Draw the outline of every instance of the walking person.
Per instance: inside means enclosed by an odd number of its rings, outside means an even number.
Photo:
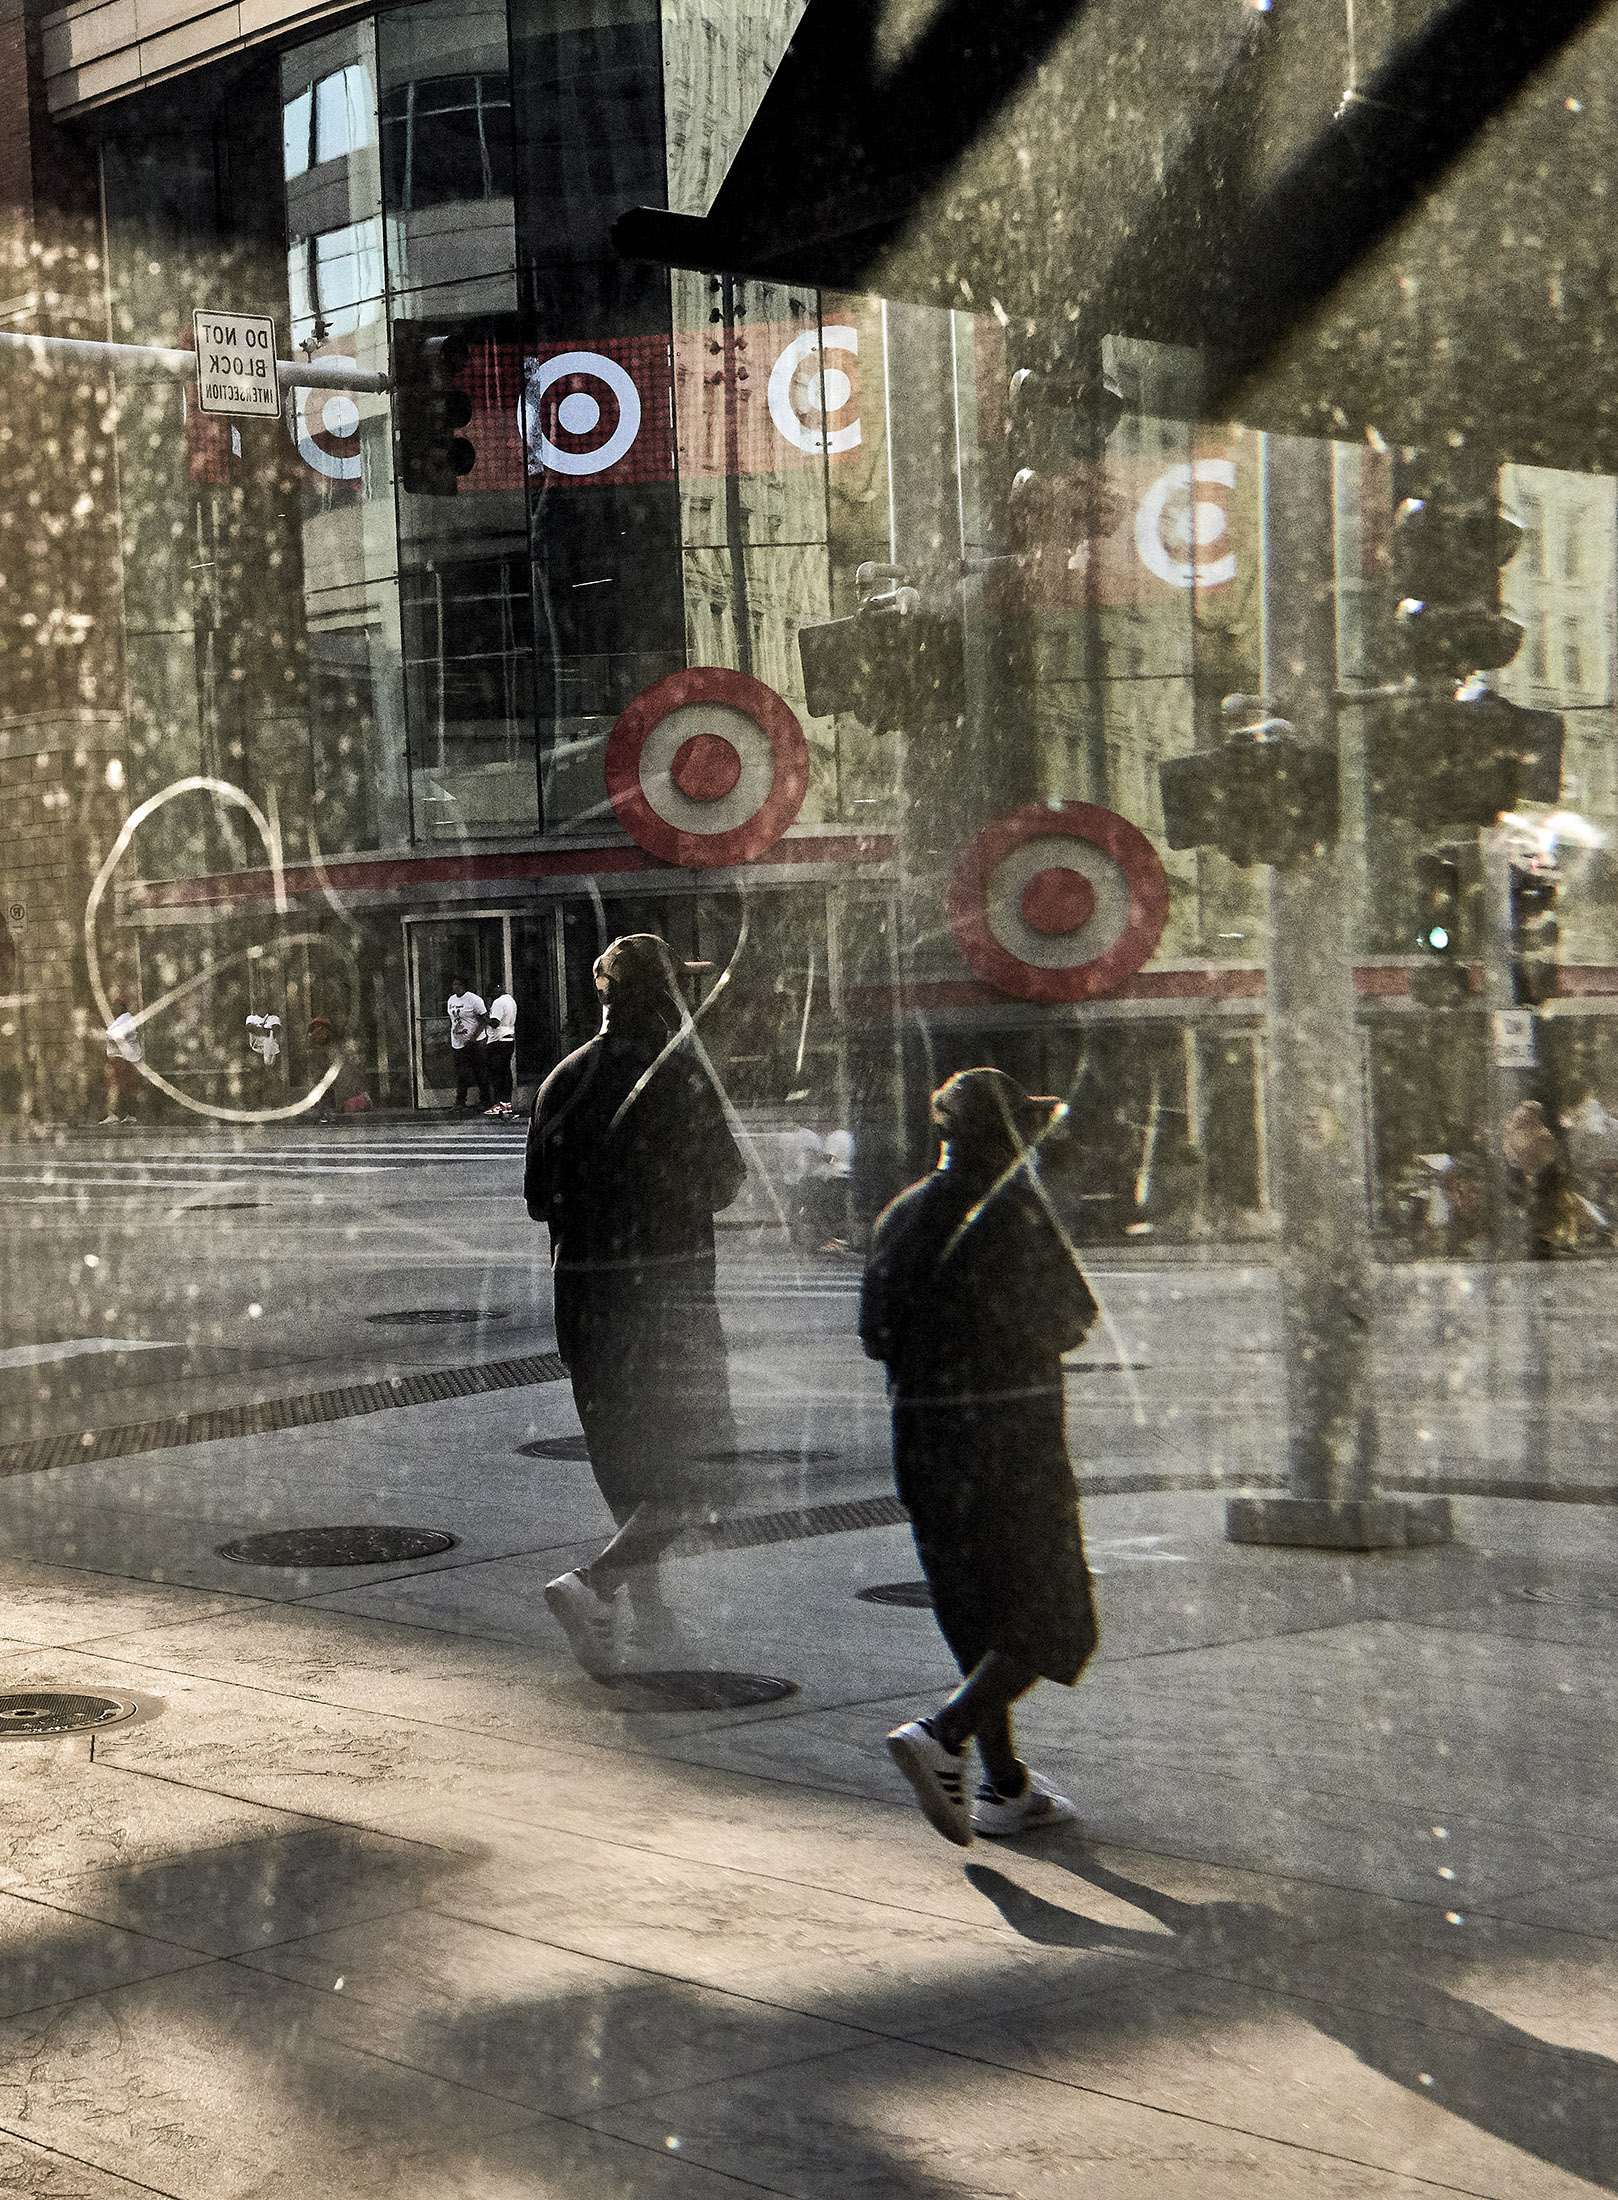
[[[502,989],[489,1005],[484,1036],[481,1042],[485,1056],[485,1082],[491,1097],[485,1112],[489,1117],[510,1118],[514,1112],[515,1087],[514,1064],[517,1005],[509,991]]]
[[[860,1324],[865,1351],[888,1366],[896,1479],[943,1632],[964,1682],[936,1712],[893,1730],[888,1745],[933,1827],[961,1846],[978,1834],[1007,1836],[1073,1819],[1074,1806],[1016,1756],[1010,1707],[1043,1676],[1072,1686],[1096,1647],[1097,1626],[1065,1433],[1062,1354],[1082,1342],[1099,1309],[1035,1185],[1028,1141],[1049,1112],[1000,1071],[979,1067],[953,1075],[932,1097],[932,1116],[944,1139],[937,1169],[894,1200],[876,1222],[863,1288]],[[983,1777],[969,1799],[965,1747],[975,1739]]]
[[[687,1526],[713,1515],[734,1441],[724,1343],[715,1297],[714,1214],[734,1199],[747,1173],[712,1080],[679,1035],[684,1014],[668,947],[659,937],[643,934],[614,939],[593,967],[604,1018],[599,1034],[553,1069],[538,1092],[528,1138],[524,1186],[527,1212],[550,1231],[558,1349],[569,1373],[595,1479],[618,1529],[594,1561],[549,1583],[544,1594],[586,1672],[605,1681],[619,1672],[616,1593],[626,1587],[640,1646],[658,1648],[674,1633],[658,1574],[662,1554]]]
[[[478,1105],[482,1110],[488,1107],[486,1052],[479,1042],[486,1024],[488,1012],[484,1000],[467,983],[463,975],[458,973],[452,978],[451,991],[446,1004],[451,1048],[456,1077],[456,1110],[463,1108],[469,1083],[475,1083],[478,1091]]]
[[[138,1034],[138,1026],[125,995],[120,994],[113,999],[114,1016],[106,1031],[105,1064],[104,1071],[108,1112],[102,1120],[104,1125],[137,1123],[135,1109],[141,1082],[139,1066],[143,1059],[143,1047]]]

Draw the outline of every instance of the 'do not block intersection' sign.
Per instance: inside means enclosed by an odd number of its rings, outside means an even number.
[[[642,848],[671,863],[692,868],[728,866],[753,860],[781,838],[800,810],[809,783],[809,752],[799,720],[781,696],[762,682],[740,672],[703,667],[673,673],[647,687],[620,715],[608,740],[604,764],[608,793],[618,819]]]
[[[277,366],[274,316],[194,309],[193,324],[197,363],[196,384],[199,408],[205,414],[279,419],[282,411]]]
[[[1072,802],[1056,806],[1028,805],[983,829],[959,861],[949,881],[948,914],[958,947],[972,969],[1010,996],[1057,1003],[1099,997],[1115,990],[1150,958],[1161,936],[1168,914],[1168,885],[1162,862],[1147,837],[1117,813],[1092,804]]]

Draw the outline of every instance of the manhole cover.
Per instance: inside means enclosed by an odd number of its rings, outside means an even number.
[[[576,1460],[588,1461],[589,1453],[585,1439],[582,1434],[532,1440],[517,1447],[518,1455],[533,1458]]]
[[[139,1706],[133,1701],[100,1695],[59,1692],[25,1692],[0,1695],[0,1738],[61,1735],[105,1727],[133,1717]]]
[[[753,1706],[780,1700],[797,1693],[797,1684],[778,1677],[722,1670],[718,1671],[653,1671],[626,1673],[619,1678],[618,1688],[654,1699],[649,1708],[671,1710],[720,1710]]]
[[[273,1567],[302,1568],[371,1566],[435,1556],[454,1547],[459,1539],[448,1532],[420,1530],[388,1525],[354,1525],[289,1529],[242,1538],[218,1547],[218,1555],[234,1562]]]
[[[805,1464],[822,1463],[838,1459],[843,1455],[834,1449],[755,1448],[718,1449],[702,1456],[706,1463],[733,1465],[768,1464],[786,1461]]]
[[[395,1326],[464,1324],[501,1321],[510,1318],[510,1309],[420,1308],[377,1313],[365,1318],[370,1324]]]
[[[931,1609],[933,1604],[932,1592],[926,1580],[906,1580],[874,1585],[856,1591],[855,1595],[861,1601],[884,1605]]]

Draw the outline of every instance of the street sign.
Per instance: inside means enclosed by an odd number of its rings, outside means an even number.
[[[968,965],[1002,991],[1022,999],[1057,1002],[1095,998],[1115,991],[1149,959],[1160,939],[1168,913],[1168,886],[1162,863],[1149,840],[1119,814],[1095,805],[1071,801],[1057,806],[1031,804],[984,828],[957,863],[949,883],[947,911],[957,945]]]
[[[1493,1051],[1496,1066],[1503,1069],[1534,1069],[1537,1061],[1533,1011],[1526,1009],[1493,1011]]]
[[[28,913],[26,901],[19,899],[12,899],[6,904],[5,917],[7,931],[14,936],[18,936],[26,929]]]
[[[694,869],[753,861],[779,840],[800,810],[809,782],[809,752],[798,718],[780,694],[749,675],[721,668],[697,667],[667,675],[640,693],[619,716],[607,745],[604,765],[608,794],[619,821],[642,847],[671,863]]]
[[[279,420],[281,413],[281,393],[276,371],[275,319],[270,315],[194,309],[193,319],[197,360],[196,385],[202,413]]]

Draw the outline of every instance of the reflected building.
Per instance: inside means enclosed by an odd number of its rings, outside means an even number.
[[[194,789],[141,824],[101,920],[106,973],[134,997],[176,999],[150,1026],[149,1053],[178,1087],[207,1107],[262,1104],[240,1036],[249,1012],[284,1018],[277,1092],[289,1106],[312,1080],[308,1019],[329,1016],[373,1102],[432,1109],[454,1097],[443,1005],[455,970],[519,1000],[518,1077],[528,1088],[596,1023],[590,965],[605,937],[645,929],[672,941],[698,995],[735,962],[711,1043],[733,1097],[766,1127],[810,1106],[854,1125],[876,1198],[911,1172],[927,1092],[956,1067],[992,1058],[1034,1090],[1074,1093],[1087,1223],[1095,1235],[1265,1230],[1265,877],[1210,850],[1166,856],[1167,918],[1147,964],[1094,999],[1038,1001],[994,985],[962,955],[947,909],[949,876],[979,829],[1031,803],[1112,809],[1164,848],[1157,764],[1217,738],[1221,697],[1262,689],[1267,672],[1266,438],[1249,427],[1187,426],[1168,347],[1115,340],[1106,367],[1124,406],[1052,553],[1016,564],[1005,316],[653,266],[617,255],[611,225],[630,206],[705,211],[793,31],[796,7],[636,0],[423,0],[369,14],[268,5],[252,30],[182,5],[158,39],[92,0],[46,18],[38,87],[49,125],[97,185],[105,235],[93,274],[106,327],[126,344],[184,344],[195,304],[273,312],[286,357],[391,373],[392,396],[292,387],[281,427],[200,417],[177,382],[119,378],[114,443],[118,668],[97,699],[97,757],[119,764],[116,811],[198,778],[240,788],[251,812]],[[719,666],[762,682],[793,709],[808,741],[808,788],[786,832],[749,862],[709,868],[659,860],[619,822],[604,760],[611,730],[636,696],[686,666]],[[1618,820],[1612,741],[1613,483],[1522,468],[1506,483],[1528,530],[1506,586],[1529,637],[1505,692],[1568,714],[1568,801],[1602,831]],[[1359,973],[1378,1180],[1421,1151],[1475,1140],[1485,1119],[1482,1009],[1448,1010],[1443,1077],[1426,1075],[1433,1011],[1412,996],[1416,837],[1367,813],[1349,820],[1375,884]],[[808,708],[798,632],[852,612],[861,565],[896,567],[966,621],[965,707],[953,726],[895,734]],[[1349,695],[1383,678],[1393,471],[1375,449],[1338,445],[1334,469],[1338,678]],[[1567,1048],[1618,1102],[1605,977],[1618,962],[1600,894],[1569,871]],[[432,494],[406,484],[400,387],[446,337],[472,463]]]

